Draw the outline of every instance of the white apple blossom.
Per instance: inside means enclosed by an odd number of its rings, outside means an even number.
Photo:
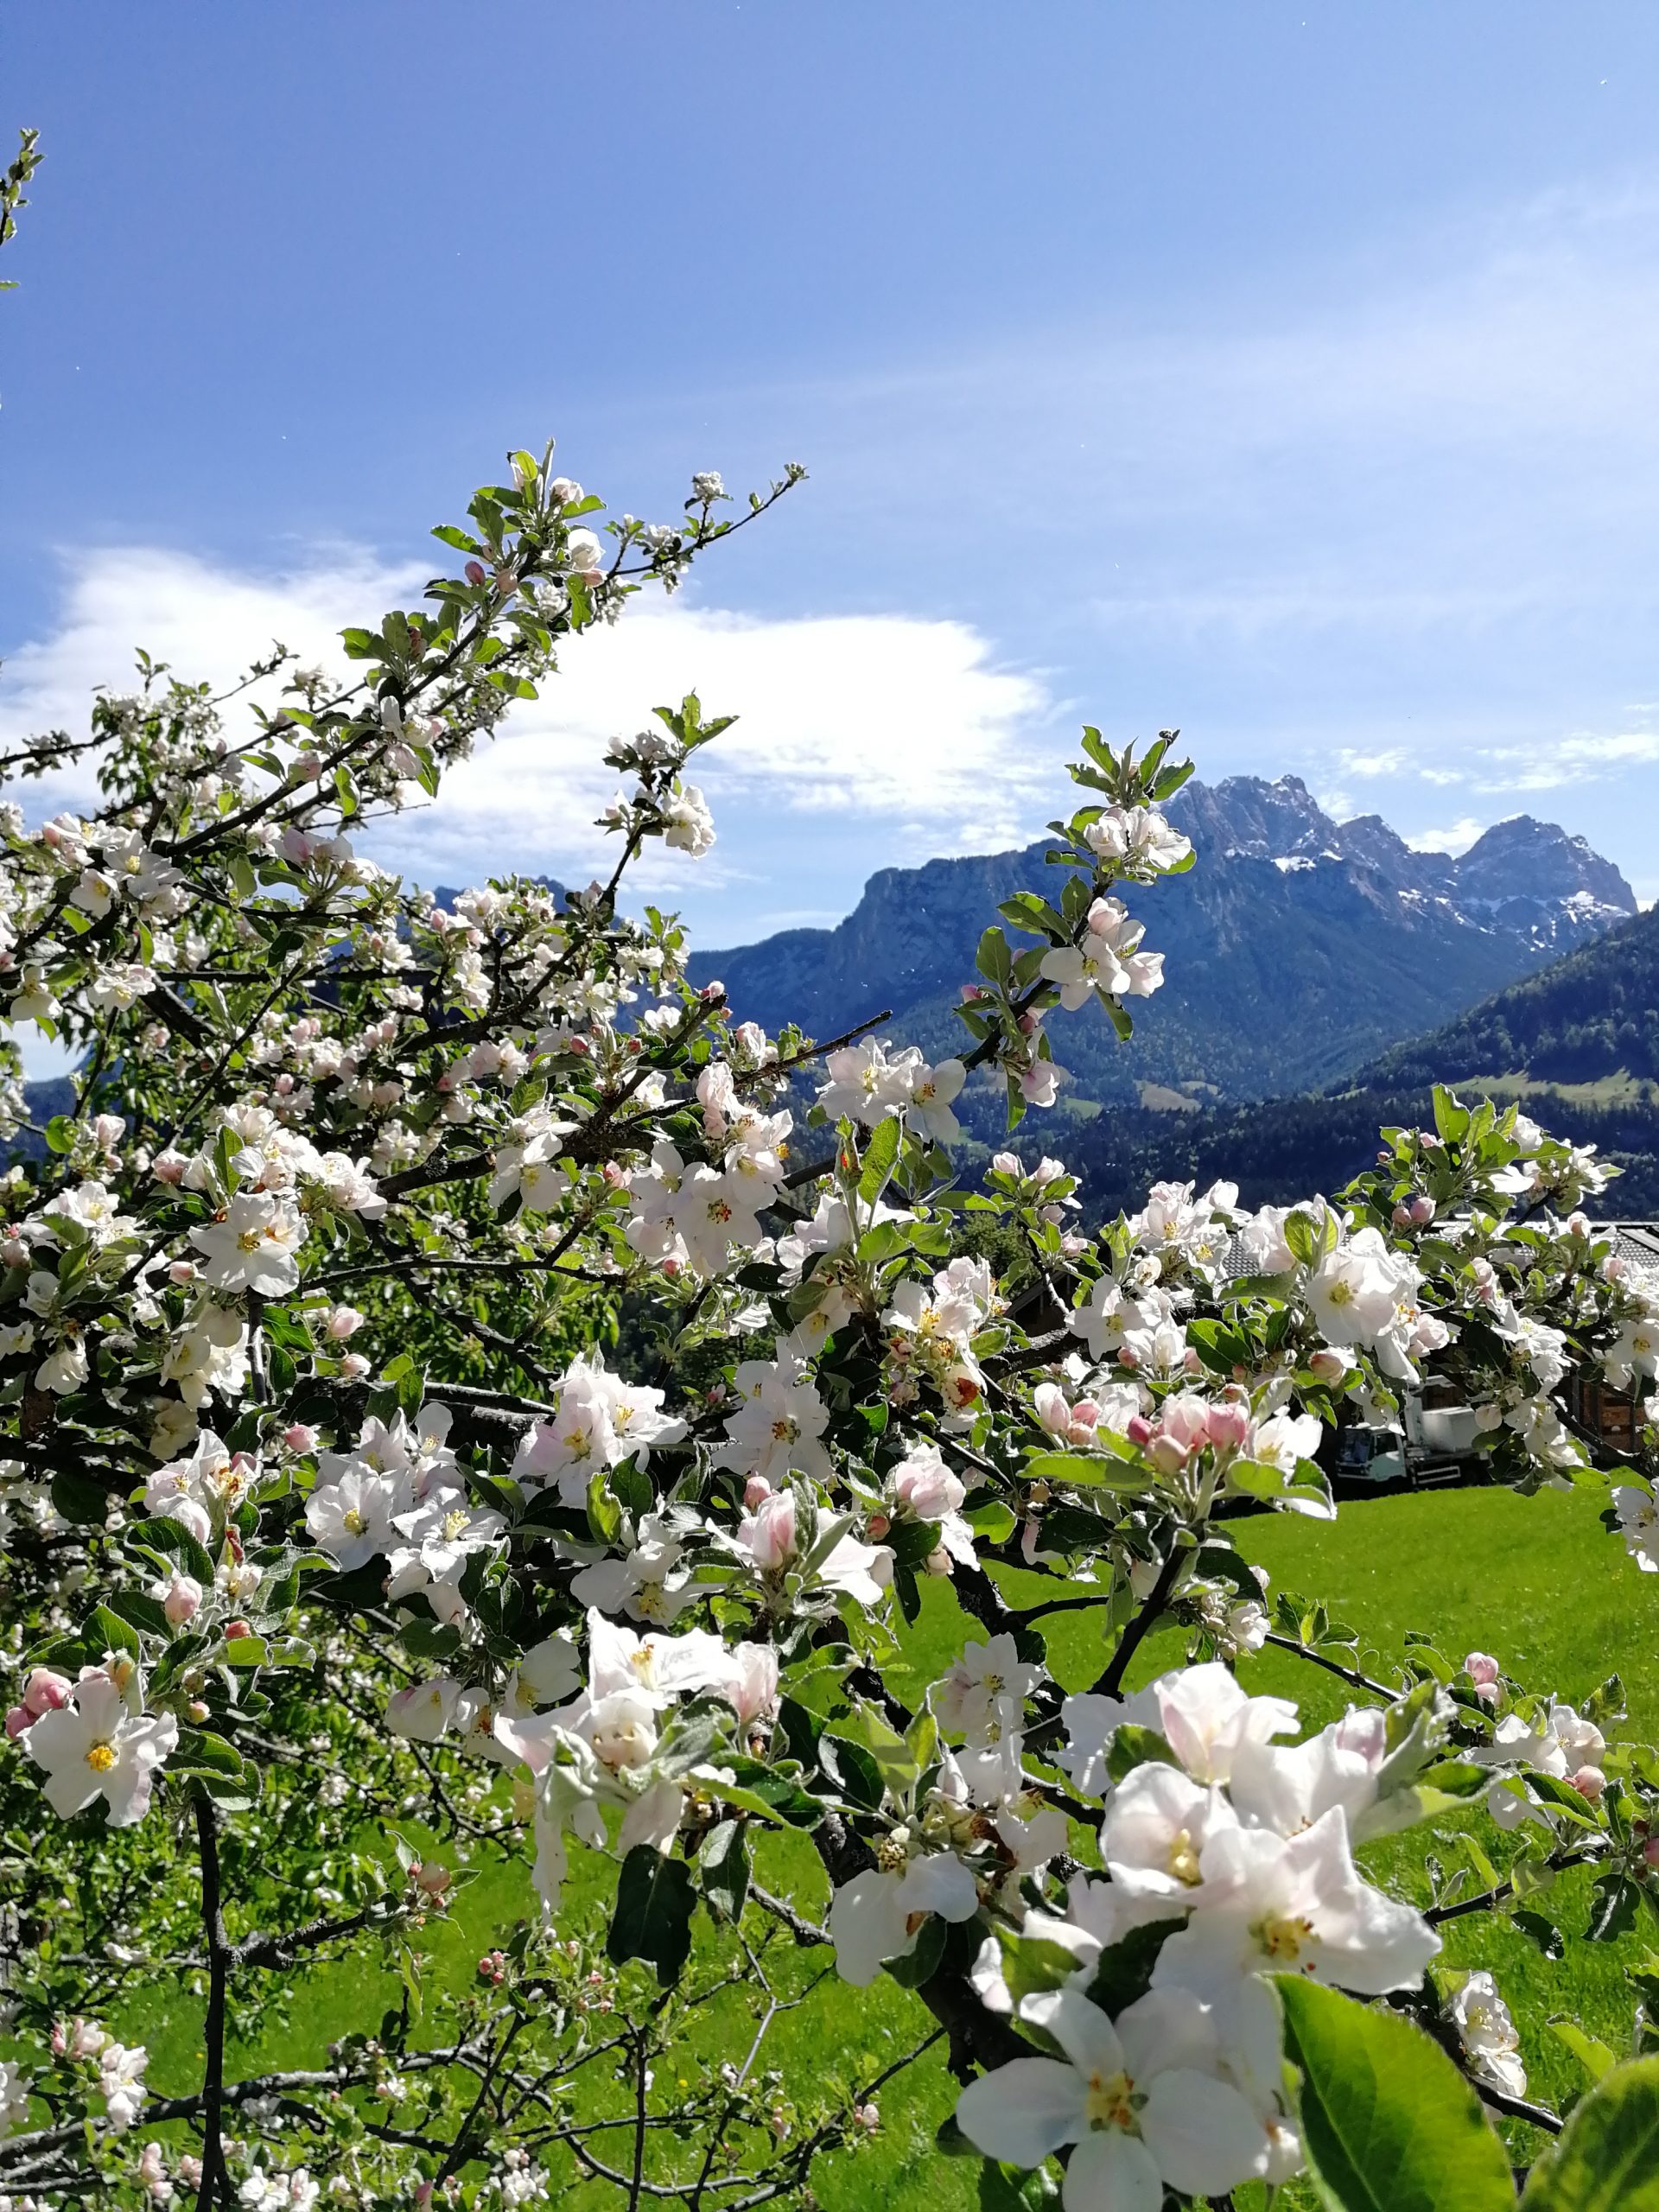
[[[30,1755],[48,1773],[42,1793],[54,1811],[67,1819],[103,1798],[111,1827],[130,1826],[142,1819],[149,1808],[156,1770],[178,1743],[178,1720],[170,1712],[146,1717],[134,1713],[115,1682],[101,1669],[86,1670],[67,1702],[35,1719],[24,1738]]]
[[[1029,2169],[1066,2145],[1073,2145],[1061,2193],[1065,2212],[1160,2212],[1166,2188],[1217,2196],[1265,2172],[1268,2157],[1262,2123],[1239,2090],[1219,2076],[1217,2033],[1202,2005],[1184,1993],[1156,1988],[1112,2019],[1077,1991],[1064,1989],[1026,1998],[1020,2016],[1058,2042],[1065,2057],[1016,2059],[970,2083],[958,2099],[956,2118],[963,2133],[985,2156]]]
[[[909,1832],[900,1829],[883,1848],[883,1864],[858,1875],[834,1892],[828,1923],[840,1978],[861,1988],[873,1984],[886,1960],[906,1955],[913,1948],[924,1922],[932,1914],[953,1923],[971,1918],[978,1908],[978,1889],[971,1871],[951,1853],[920,1852],[906,1858]]]
[[[1447,2010],[1477,2076],[1513,2098],[1525,2097],[1529,2082],[1514,2021],[1490,1973],[1479,1968],[1468,1974],[1448,2002]]]
[[[301,1278],[296,1254],[305,1237],[305,1227],[298,1214],[273,1196],[259,1192],[239,1192],[232,1198],[222,1216],[191,1232],[191,1240],[202,1255],[200,1264],[204,1279],[216,1287],[232,1291],[254,1291],[266,1296],[279,1296],[296,1288]]]
[[[1441,1940],[1418,1912],[1366,1883],[1353,1864],[1345,1815],[1335,1807],[1287,1839],[1265,1829],[1226,1826],[1206,1838],[1198,1859],[1207,1897],[1185,1925],[1166,1941],[1154,1970],[1154,1987],[1183,1986],[1213,2002],[1229,1999],[1241,1978],[1260,1973],[1294,1973],[1367,1996],[1417,1985]]]

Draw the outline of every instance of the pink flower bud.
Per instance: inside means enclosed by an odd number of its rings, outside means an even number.
[[[162,1610],[168,1623],[175,1627],[188,1624],[200,1610],[203,1594],[201,1586],[192,1576],[175,1574],[162,1598]]]
[[[1142,1414],[1135,1414],[1127,1421],[1125,1433],[1129,1441],[1142,1448],[1150,1443],[1153,1434],[1152,1425]]]
[[[950,1575],[952,1572],[952,1564],[949,1553],[941,1545],[928,1554],[924,1563],[925,1573],[935,1577],[943,1577]]]
[[[1205,1432],[1211,1444],[1220,1449],[1236,1452],[1243,1446],[1250,1434],[1251,1422],[1249,1406],[1237,1402],[1226,1402],[1211,1406],[1205,1420]]]
[[[1464,1663],[1465,1671],[1477,1686],[1496,1684],[1501,1671],[1498,1662],[1491,1655],[1472,1650],[1466,1655]]]
[[[744,1503],[751,1511],[756,1510],[772,1493],[772,1484],[765,1476],[757,1473],[748,1478],[745,1486]]]
[[[480,563],[474,559],[466,563],[464,572],[467,581],[475,586],[481,586],[486,581],[486,570]]]
[[[1340,1351],[1322,1347],[1313,1353],[1307,1362],[1309,1371],[1320,1382],[1331,1384],[1338,1382],[1346,1372],[1349,1363]]]
[[[180,1259],[170,1262],[167,1271],[169,1281],[176,1285],[183,1286],[195,1280],[196,1269],[194,1263],[188,1260]]]
[[[1024,1174],[1023,1165],[1019,1155],[1010,1151],[1001,1151],[993,1155],[991,1165],[995,1171],[1014,1178],[1022,1178]]]
[[[250,1638],[254,1635],[251,1624],[238,1617],[226,1624],[225,1635],[227,1642]]]
[[[1409,1214],[1413,1225],[1421,1227],[1427,1225],[1434,1218],[1436,1209],[1434,1201],[1426,1194],[1418,1194],[1410,1201]]]
[[[1592,1805],[1599,1802],[1605,1789],[1606,1777],[1602,1770],[1592,1764],[1586,1764],[1575,1771],[1570,1777],[1571,1785]]]
[[[756,1564],[763,1572],[774,1571],[785,1566],[795,1554],[797,1538],[796,1502],[791,1493],[783,1492],[767,1496],[739,1526],[738,1541],[749,1550]]]
[[[68,2034],[65,2024],[61,2021],[54,2024],[49,2039],[49,2047],[54,2056],[61,2057],[67,2051]]]
[[[371,1362],[362,1355],[353,1353],[343,1357],[340,1363],[340,1373],[344,1379],[357,1381],[366,1377],[371,1370]]]
[[[1394,1226],[1399,1229],[1408,1229],[1412,1224],[1412,1215],[1408,1206],[1403,1204],[1396,1204],[1391,1211],[1391,1221]]]
[[[318,1440],[318,1431],[304,1423],[296,1422],[289,1426],[284,1432],[283,1441],[289,1449],[297,1453],[308,1453],[315,1448]]]
[[[67,1677],[48,1668],[38,1667],[32,1670],[24,1687],[22,1702],[32,1717],[39,1717],[48,1712],[65,1707],[69,1701],[72,1686]]]
[[[5,1732],[8,1738],[15,1739],[26,1731],[38,1716],[32,1714],[21,1704],[9,1708],[5,1719]]]
[[[879,1541],[887,1536],[892,1528],[889,1517],[884,1513],[875,1512],[869,1516],[867,1525],[867,1535],[871,1541]]]
[[[325,1322],[326,1333],[333,1341],[341,1342],[349,1339],[361,1325],[365,1318],[360,1312],[343,1304],[330,1310]]]

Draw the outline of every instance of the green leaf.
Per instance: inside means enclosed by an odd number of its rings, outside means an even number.
[[[902,1796],[916,1780],[918,1771],[911,1751],[905,1741],[872,1707],[861,1704],[838,1730],[839,1736],[855,1736],[873,1755],[887,1786],[895,1797]]]
[[[1451,2061],[1421,2029],[1392,2014],[1372,2010],[1336,1992],[1290,1975],[1275,1977],[1285,2012],[1287,2053],[1301,2073],[1300,2110],[1304,2145],[1322,2201],[1331,2212],[1513,2212],[1515,2200],[1507,2152],[1485,2119],[1479,2100]]]
[[[137,1628],[100,1603],[93,1608],[88,1625],[88,1643],[94,1647],[100,1643],[106,1649],[141,1656],[143,1649],[142,1640]]]
[[[615,1914],[607,1941],[607,1956],[618,1965],[638,1957],[653,1964],[664,1987],[676,1980],[684,1966],[690,1949],[690,1923],[696,1894],[690,1870],[683,1861],[660,1854],[653,1846],[643,1843],[630,1850],[619,1878]]]
[[[866,1146],[858,1187],[859,1198],[866,1205],[873,1205],[885,1189],[898,1156],[901,1135],[898,1120],[890,1115],[877,1124]]]
[[[207,1589],[214,1580],[214,1563],[206,1548],[181,1522],[159,1515],[143,1522],[130,1531],[131,1539],[147,1548],[171,1556],[181,1569]]]
[[[50,1489],[53,1505],[64,1520],[80,1525],[103,1526],[111,1498],[102,1484],[76,1469],[62,1469],[53,1474]]]
[[[1179,1767],[1181,1764],[1163,1733],[1138,1724],[1124,1723],[1114,1733],[1107,1767],[1112,1782],[1120,1782],[1135,1767],[1150,1762]]]
[[[872,1812],[880,1806],[885,1792],[881,1769],[873,1753],[862,1745],[838,1735],[826,1734],[820,1739],[818,1750],[819,1764],[850,1802]]]
[[[590,1478],[586,1501],[588,1518],[594,1540],[607,1548],[616,1542],[621,1529],[621,1509],[619,1502],[608,1486],[607,1470],[601,1466]]]
[[[995,984],[1007,984],[1012,974],[1013,963],[1010,950],[1001,931],[994,925],[987,928],[982,934],[977,949],[976,963],[978,971]]]
[[[1000,1924],[995,1930],[1001,1952],[1004,1977],[1016,2007],[1027,1996],[1064,1987],[1078,1970],[1078,1956],[1064,1945],[1045,1938],[1025,1936]]]
[[[1027,2171],[988,2159],[982,2167],[977,2199],[979,2212],[1040,2212],[1060,2202],[1060,2190],[1053,2177],[1043,2166]]]
[[[915,1989],[932,1978],[943,1961],[950,1931],[946,1923],[937,1915],[931,1915],[923,1922],[912,1948],[885,1962],[888,1976],[901,1987]]]
[[[1581,2063],[1593,2082],[1599,2082],[1611,2070],[1616,2063],[1613,2052],[1606,2044],[1591,2035],[1576,2021],[1564,2018],[1551,2018],[1548,2023],[1551,2031]]]
[[[1593,1888],[1591,1910],[1586,1929],[1586,1939],[1597,1942],[1613,1942],[1632,1929],[1641,1894],[1636,1884],[1621,1871],[1615,1868],[1598,1877]]]
[[[706,1901],[727,1918],[734,1922],[741,1917],[747,1891],[749,1878],[748,1857],[741,1824],[734,1819],[720,1821],[707,1835],[697,1854],[702,1891]]]
[[[1553,1921],[1541,1913],[1522,1908],[1514,1910],[1510,1916],[1513,1924],[1549,1959],[1559,1960],[1564,1954],[1564,1940],[1560,1930]]]
[[[1084,1487],[1106,1488],[1136,1493],[1150,1489],[1154,1479],[1152,1471],[1138,1459],[1122,1459],[1106,1450],[1095,1453],[1039,1452],[1027,1461],[1022,1471],[1024,1480]]]
[[[1533,2170],[1521,2202],[1521,2212],[1659,2212],[1659,2056],[1648,2056],[1614,2068],[1576,2107],[1561,2137]]]
[[[245,1764],[232,1745],[222,1737],[192,1727],[181,1728],[177,1748],[168,1764],[176,1770],[215,1774],[236,1780],[243,1776]]]

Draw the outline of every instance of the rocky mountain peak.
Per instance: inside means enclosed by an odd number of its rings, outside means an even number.
[[[1584,899],[1628,916],[1638,911],[1635,895],[1617,866],[1597,855],[1582,836],[1570,835],[1560,827],[1522,814],[1492,825],[1456,862],[1459,891],[1465,899],[1502,905],[1518,897],[1540,901]]]
[[[1271,782],[1252,776],[1236,776],[1211,786],[1195,780],[1185,786],[1166,809],[1172,821],[1192,840],[1200,854],[1219,858],[1228,854],[1262,860],[1321,849],[1337,836],[1337,826],[1321,809],[1300,777],[1287,775]]]

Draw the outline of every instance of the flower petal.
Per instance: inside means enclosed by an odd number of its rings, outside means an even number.
[[[1263,2123],[1238,2090],[1209,2075],[1179,2067],[1156,2075],[1148,2085],[1140,2121],[1146,2143],[1166,2181],[1179,2190],[1217,2194],[1265,2171],[1270,2146]]]
[[[1164,2192],[1156,2162],[1145,2143],[1115,2128],[1090,2133],[1080,2142],[1068,2165],[1061,2197],[1065,2212],[1161,2212]]]
[[[1084,2079],[1093,2075],[1106,2080],[1125,2069],[1124,2049],[1109,2016],[1076,1990],[1064,1988],[1028,1996],[1021,2004],[1019,2017],[1052,2034]]]
[[[984,2155],[1021,2167],[1033,2167],[1066,2142],[1077,2141],[1086,2131],[1084,2081],[1074,2068],[1049,2058],[1017,2059],[971,2082],[959,2098],[955,2115],[963,2133]]]

